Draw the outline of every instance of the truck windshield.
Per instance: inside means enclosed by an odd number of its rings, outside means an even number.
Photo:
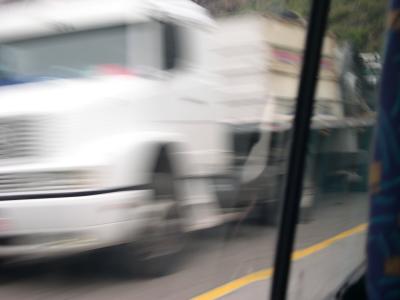
[[[30,78],[60,78],[85,76],[90,69],[99,65],[109,64],[123,66],[127,66],[127,26],[117,26],[116,27],[104,28],[49,36],[5,43],[0,45],[0,65],[2,77],[9,79]]]

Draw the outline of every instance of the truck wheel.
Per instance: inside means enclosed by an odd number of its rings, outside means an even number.
[[[169,170],[158,169],[154,172],[152,186],[154,193],[153,202],[154,210],[148,221],[148,225],[140,240],[127,245],[123,246],[127,252],[128,256],[122,266],[129,274],[136,274],[154,277],[166,275],[172,272],[179,262],[184,244],[183,216],[179,200],[175,191],[175,181],[173,176]],[[133,263],[126,263],[129,261]]]
[[[269,178],[264,181],[270,180],[271,182],[267,189],[262,191],[258,201],[257,210],[257,220],[260,225],[269,226],[277,226],[279,223],[283,199],[283,192],[284,176],[279,176],[276,178]],[[264,197],[261,196],[264,195]]]
[[[261,203],[260,203],[257,208],[258,214],[258,224],[264,226],[271,226],[275,227],[279,225],[280,204],[282,204],[278,201],[273,202]]]

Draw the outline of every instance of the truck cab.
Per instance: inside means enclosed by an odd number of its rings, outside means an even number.
[[[8,4],[1,10],[0,47],[0,95],[2,108],[0,115],[0,256],[5,258],[60,255],[118,245],[139,244],[146,261],[168,257],[178,252],[180,236],[186,231],[216,226],[220,221],[215,193],[210,189],[212,178],[226,174],[232,161],[231,146],[227,127],[220,119],[214,86],[217,82],[209,72],[207,52],[205,46],[209,30],[214,26],[206,11],[189,1],[99,1],[38,1]]]

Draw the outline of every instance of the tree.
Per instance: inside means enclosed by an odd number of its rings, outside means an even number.
[[[349,41],[354,47],[360,51],[378,51],[382,47],[386,9],[386,1],[378,0],[333,0],[331,9],[329,22],[330,30],[335,33],[340,41]],[[241,11],[252,10],[262,11],[269,10],[281,10],[285,7],[298,13],[306,18],[309,14],[311,0],[213,0],[193,0],[196,2],[210,9],[213,14],[218,15],[230,13],[236,13]]]
[[[339,40],[350,41],[357,50],[364,51],[378,51],[382,48],[387,1],[367,0],[334,0],[332,3],[329,22],[330,30],[335,33]],[[311,0],[291,0],[288,4],[289,8],[298,12],[307,17],[309,13]]]

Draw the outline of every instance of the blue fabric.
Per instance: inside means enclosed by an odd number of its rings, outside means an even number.
[[[393,0],[390,2],[389,23],[387,30],[381,89],[379,98],[379,109],[376,130],[374,153],[370,171],[370,185],[371,195],[370,218],[367,247],[368,259],[367,287],[369,299],[400,299],[400,0]]]
[[[398,1],[392,1],[394,0],[390,1],[390,8],[393,10],[400,9],[400,2]]]

